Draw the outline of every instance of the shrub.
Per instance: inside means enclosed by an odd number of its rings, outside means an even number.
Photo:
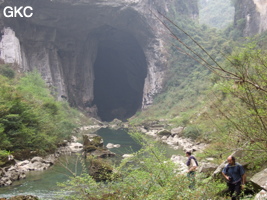
[[[189,138],[196,139],[201,135],[201,131],[198,127],[193,125],[190,125],[188,126],[184,129],[183,134],[184,136]]]
[[[197,186],[195,190],[188,189],[189,181],[185,174],[180,173],[179,167],[169,160],[171,159],[165,157],[164,152],[164,147],[159,146],[141,134],[137,133],[132,133],[131,135],[144,146],[140,151],[133,154],[133,157],[123,160],[119,166],[115,167],[112,181],[106,182],[96,182],[91,176],[86,173],[81,174],[80,176],[70,177],[70,180],[60,185],[63,189],[60,198],[63,199],[93,199],[98,200],[103,199],[118,200],[122,199],[133,200],[176,199],[215,199],[217,193],[221,190],[221,186],[214,180],[210,179],[208,180],[209,184],[207,182],[202,176],[198,176],[197,181]],[[72,193],[66,193],[66,191],[72,191]]]
[[[56,143],[67,138],[71,135],[73,129],[78,126],[74,122],[75,118],[77,118],[77,113],[72,110],[67,104],[66,102],[57,102],[46,87],[44,82],[41,77],[36,71],[25,75],[17,81],[0,76],[0,103],[1,101],[0,110],[0,150],[14,151],[15,155],[22,155],[18,152],[27,151],[35,151],[39,153],[45,153],[53,151],[56,147]]]
[[[8,160],[8,157],[11,153],[9,151],[1,150],[0,151],[0,166],[4,165]]]
[[[15,73],[13,69],[11,69],[9,65],[5,64],[1,65],[0,66],[0,74],[8,78],[13,79],[15,77]]]

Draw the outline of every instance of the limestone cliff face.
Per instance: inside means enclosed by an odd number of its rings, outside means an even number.
[[[1,58],[8,62],[18,62],[22,71],[27,71],[38,69],[47,83],[52,88],[59,99],[67,99],[71,104],[85,111],[90,115],[95,117],[99,116],[107,121],[116,118],[124,119],[130,117],[139,109],[152,104],[154,95],[160,92],[166,66],[166,58],[164,36],[165,29],[151,12],[158,10],[165,15],[173,9],[189,17],[194,18],[198,17],[197,1],[177,0],[179,1],[164,0],[75,0],[2,0],[0,5],[1,15],[0,25],[2,29],[2,39],[0,44]],[[34,15],[30,18],[7,18],[3,16],[3,8],[10,6],[32,6]]]
[[[256,34],[261,33],[267,30],[267,0],[237,0],[235,4],[235,10],[236,8],[235,17],[235,27],[239,27],[241,23],[243,32],[243,36],[252,36]]]
[[[1,51],[0,58],[3,60],[8,63],[17,63],[21,66],[22,65],[22,61],[21,52],[19,41],[17,37],[16,38],[15,33],[12,29],[8,28],[4,28],[2,31],[2,38],[0,42],[0,53]]]

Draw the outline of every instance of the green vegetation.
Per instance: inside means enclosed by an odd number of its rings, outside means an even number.
[[[187,127],[183,133],[183,136],[203,141],[211,144],[204,153],[203,157],[216,157],[219,163],[226,157],[237,149],[241,149],[247,152],[244,161],[250,161],[253,157],[255,164],[251,165],[251,170],[263,162],[262,155],[266,153],[265,149],[267,144],[266,135],[267,120],[266,115],[266,91],[267,79],[266,68],[267,64],[266,51],[262,48],[266,42],[266,34],[256,38],[257,43],[253,42],[243,46],[237,47],[230,51],[231,55],[224,53],[220,53],[225,49],[229,49],[229,43],[217,33],[209,34],[210,39],[205,38],[207,32],[212,30],[204,29],[200,34],[198,31],[194,32],[190,28],[189,24],[186,28],[181,22],[177,22],[178,26],[182,28],[205,49],[214,60],[212,60],[202,52],[198,52],[197,44],[193,44],[184,37],[178,31],[174,32],[176,36],[189,46],[191,51],[187,51],[179,44],[174,45],[179,47],[172,61],[169,75],[162,93],[155,98],[155,102],[153,106],[137,116],[130,122],[135,123],[143,122],[147,120],[167,119],[173,128],[180,126]],[[192,64],[191,54],[195,58],[200,59],[191,52],[196,52],[205,60],[204,67],[198,63]],[[182,52],[190,53],[190,57],[181,56]],[[218,46],[218,39],[221,41]]]
[[[4,165],[8,160],[8,156],[10,155],[10,152],[4,150],[0,150],[0,166]]]
[[[133,157],[126,159],[124,159],[120,165],[114,168],[113,172],[113,181],[101,182],[97,182],[90,176],[86,172],[86,168],[80,176],[71,177],[70,180],[60,185],[64,188],[60,193],[59,199],[71,199],[75,200],[92,199],[96,200],[105,199],[113,200],[118,199],[136,200],[171,199],[206,199],[207,197],[214,199],[219,191],[225,186],[214,180],[199,176],[197,180],[197,188],[193,190],[188,189],[189,181],[185,174],[179,173],[180,167],[175,165],[172,161],[164,156],[164,148],[159,147],[142,135],[137,133],[132,134],[144,147],[139,151],[135,153]],[[71,194],[67,191],[74,191]]]
[[[200,0],[199,3],[199,21],[201,24],[205,24],[219,29],[223,29],[232,24],[234,19],[234,10],[235,10],[231,2],[231,0]]]
[[[209,144],[205,151],[197,155],[198,159],[209,157],[213,157],[216,163],[220,164],[232,153],[237,150],[243,150],[246,156],[242,157],[242,161],[247,163],[247,169],[251,171],[257,171],[265,160],[267,143],[266,137],[267,129],[266,100],[267,96],[267,51],[261,48],[266,44],[266,34],[257,37],[256,42],[249,42],[245,45],[240,45],[232,50],[230,41],[219,32],[206,26],[201,26],[189,20],[177,18],[175,22],[178,26],[166,24],[177,38],[169,42],[170,61],[165,84],[161,94],[156,97],[153,105],[130,120],[132,125],[148,122],[152,120],[167,119],[171,127],[181,126],[186,127],[183,136],[192,138]],[[178,174],[180,168],[176,166],[165,157],[162,149],[156,148],[140,134],[133,134],[143,145],[143,149],[133,155],[134,157],[123,161],[120,165],[113,168],[114,176],[113,181],[97,182],[86,173],[73,178],[62,185],[65,191],[75,188],[73,195],[63,196],[67,199],[208,199],[220,199],[220,192],[224,189],[225,184],[212,178],[198,177],[197,188],[193,191],[188,189],[188,180],[184,174]],[[177,27],[181,27],[210,54],[205,54],[202,49]],[[238,32],[231,30],[227,36],[239,37]],[[240,26],[244,23],[240,21]]]
[[[204,151],[196,156],[200,158],[213,157],[216,163],[221,163],[230,154],[237,150],[242,150],[247,155],[241,158],[248,163],[247,168],[251,171],[257,171],[266,158],[267,136],[267,107],[266,103],[267,95],[267,51],[263,48],[266,44],[267,33],[257,37],[255,42],[250,41],[246,44],[232,49],[232,42],[226,36],[238,38],[244,24],[243,20],[237,22],[239,30],[227,29],[228,34],[224,35],[215,29],[211,29],[205,25],[200,25],[177,15],[174,22],[178,27],[170,23],[165,23],[177,38],[169,41],[170,60],[165,82],[162,92],[155,98],[154,105],[133,117],[129,123],[136,124],[143,123],[152,120],[167,119],[170,127],[186,126],[183,136],[192,138],[210,144]],[[220,198],[219,193],[226,186],[219,181],[199,175],[197,179],[197,186],[195,190],[188,189],[189,181],[184,174],[178,172],[180,168],[164,156],[164,151],[142,135],[136,133],[132,135],[144,146],[141,150],[135,153],[133,157],[124,160],[117,166],[112,167],[97,160],[89,165],[89,169],[96,167],[100,169],[97,177],[90,176],[85,166],[82,174],[72,173],[70,180],[62,184],[63,190],[60,195],[60,199],[147,199],[216,199]],[[51,96],[39,74],[35,72],[29,73],[19,79],[14,76],[14,72],[5,66],[1,66],[0,72],[0,161],[4,161],[11,152],[34,151],[45,153],[54,149],[56,143],[70,135],[72,129],[76,126],[73,121],[76,117],[76,112],[69,108],[66,102],[58,102]],[[193,42],[179,27],[186,31],[197,43]],[[95,181],[104,177],[106,181],[102,182]],[[202,46],[208,53],[208,56],[198,45]],[[218,4],[223,2],[218,0]]]
[[[266,157],[267,133],[266,129],[267,125],[266,104],[267,92],[266,88],[267,84],[267,63],[266,50],[262,49],[253,41],[242,47],[236,49],[224,66],[223,70],[226,70],[220,74],[228,77],[218,79],[209,94],[209,105],[211,109],[197,119],[196,123],[200,124],[206,130],[211,129],[215,130],[208,135],[205,136],[218,143],[222,143],[221,148],[213,149],[211,154],[219,156],[222,149],[225,149],[225,154],[229,154],[237,149],[241,149],[246,152],[246,157],[241,158],[249,162],[253,158],[254,165],[250,167],[253,169],[261,163],[265,162],[263,157]],[[214,125],[207,123],[207,120],[212,120]]]
[[[207,91],[212,85],[210,79],[212,74],[210,70],[202,65],[207,65],[200,59],[208,60],[208,63],[215,63],[206,55],[204,55],[203,51],[184,33],[172,24],[168,23],[167,26],[171,28],[171,30],[184,44],[175,39],[169,41],[169,46],[168,50],[169,54],[169,64],[166,75],[165,83],[163,87],[162,92],[155,97],[154,104],[148,109],[138,114],[136,118],[131,119],[131,123],[137,123],[164,118],[170,120],[173,126],[181,125],[186,126],[190,124],[189,118],[197,112],[197,107],[199,108],[204,105]],[[212,57],[216,59],[217,62],[221,62],[225,59],[219,51],[231,51],[231,41],[227,40],[221,32],[216,31],[216,29],[210,29],[206,26],[202,26],[195,22],[194,21],[177,16],[176,20],[173,22],[184,30],[196,41],[207,50]],[[191,52],[194,51],[196,55]]]
[[[45,154],[54,150],[58,142],[69,137],[72,131],[77,125],[74,120],[77,119],[78,112],[70,108],[66,102],[58,102],[51,96],[49,91],[41,77],[37,72],[28,73],[21,77],[22,78],[15,77],[15,72],[9,67],[3,64],[0,68],[0,148],[0,155],[7,154],[4,152],[12,152],[17,160],[20,154],[24,153],[24,157],[28,157],[29,152],[34,151],[38,154]]]
[[[266,112],[267,86],[267,52],[262,48],[266,42],[266,34],[258,37],[257,41],[233,48],[231,40],[225,36],[237,39],[244,24],[242,20],[238,22],[239,30],[234,30],[232,26],[223,33],[210,28],[205,25],[201,26],[189,20],[177,16],[174,22],[178,27],[170,23],[165,24],[176,38],[170,40],[168,50],[170,54],[170,60],[164,87],[161,94],[157,95],[153,105],[146,110],[139,113],[129,121],[133,124],[147,123],[152,120],[167,119],[171,127],[186,126],[183,136],[192,138],[209,144],[205,151],[197,155],[198,159],[209,157],[215,158],[215,162],[219,164],[223,162],[227,156],[237,150],[245,151],[246,156],[242,157],[242,162],[248,163],[247,168],[251,171],[257,171],[266,158],[267,136],[267,116]],[[212,178],[198,177],[197,188],[193,191],[188,189],[189,182],[185,175],[179,173],[179,166],[176,166],[164,156],[164,150],[157,147],[141,135],[136,133],[132,135],[143,144],[143,148],[131,158],[125,160],[118,166],[113,167],[113,177],[111,181],[97,182],[86,172],[72,178],[67,182],[61,185],[64,189],[61,193],[65,199],[177,199],[220,199],[220,192],[224,189],[225,184]],[[186,31],[197,43],[193,42],[179,27]],[[74,190],[73,194],[64,195],[66,191]],[[198,44],[206,50],[209,55],[199,48]],[[226,2],[216,1],[221,4]]]
[[[249,163],[248,168],[250,172],[259,170],[265,161],[267,142],[267,128],[266,103],[267,72],[266,45],[267,32],[252,39],[239,38],[243,29],[244,20],[238,21],[238,30],[231,27],[223,32],[217,31],[206,26],[199,26],[193,22],[178,18],[173,21],[175,25],[171,24],[166,25],[172,32],[175,41],[171,41],[172,45],[169,48],[170,54],[170,60],[169,71],[162,93],[156,96],[154,103],[151,107],[140,113],[129,121],[133,124],[145,123],[151,120],[159,120],[166,124],[163,119],[168,119],[169,128],[181,126],[186,127],[183,136],[192,138],[209,144],[208,148],[202,153],[197,155],[200,158],[209,157],[213,157],[216,163],[221,163],[228,156],[237,150],[241,150],[245,152],[246,156],[242,157],[242,162]],[[190,35],[198,43],[194,43],[186,34]],[[205,49],[209,55],[206,54],[198,45]],[[181,28],[187,33],[185,34],[179,29]],[[232,42],[231,38],[237,41]]]
[[[6,64],[2,64],[0,67],[0,73],[1,75],[6,77],[9,78],[13,78],[15,77],[15,73],[14,70],[12,70],[10,65]]]

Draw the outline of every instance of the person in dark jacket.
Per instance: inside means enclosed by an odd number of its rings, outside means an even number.
[[[230,194],[232,200],[236,200],[240,198],[241,190],[245,184],[246,180],[245,170],[241,164],[237,163],[234,156],[229,156],[227,159],[228,164],[226,164],[222,172],[223,175],[227,181],[227,184],[228,188],[227,193]]]

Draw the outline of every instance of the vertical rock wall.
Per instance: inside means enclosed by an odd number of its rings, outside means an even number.
[[[261,33],[267,30],[267,0],[237,0],[235,3],[235,17],[234,22],[235,28],[242,29],[243,33],[243,36],[252,36],[256,34]]]
[[[0,10],[2,13],[4,6],[32,6],[34,13],[33,18],[10,18],[0,17],[0,23],[4,31],[0,46],[1,50],[1,58],[9,62],[13,61],[19,63],[22,71],[30,71],[34,69],[38,69],[49,86],[54,89],[54,93],[60,101],[62,99],[67,99],[71,105],[79,108],[92,116],[97,117],[97,106],[93,104],[94,98],[94,64],[98,53],[98,47],[102,40],[109,37],[110,31],[115,30],[126,34],[135,39],[145,55],[147,67],[145,80],[143,82],[136,72],[132,69],[128,69],[129,85],[135,85],[144,82],[142,99],[139,108],[145,108],[153,103],[154,95],[160,92],[167,64],[167,60],[164,37],[168,35],[162,25],[155,17],[152,12],[156,13],[159,11],[164,14],[168,14],[171,12],[178,12],[189,17],[194,18],[198,17],[197,0],[190,1],[184,0],[179,0],[175,1],[169,0],[106,0],[102,1],[94,0],[41,0],[25,0],[21,1],[13,0],[5,0],[0,5]],[[126,55],[129,63],[139,63],[132,60],[134,56]],[[118,46],[127,45],[127,41],[122,41]],[[5,28],[10,26],[10,30]],[[123,57],[117,59],[126,59]]]
[[[256,6],[256,9],[259,14],[259,33],[261,33],[265,31],[266,29],[267,31],[267,0],[253,0]]]
[[[0,42],[0,53],[1,51],[0,58],[3,60],[7,63],[16,63],[21,66],[22,64],[22,60],[21,49],[19,41],[15,34],[15,33],[12,29],[7,27],[2,30],[2,38]]]

